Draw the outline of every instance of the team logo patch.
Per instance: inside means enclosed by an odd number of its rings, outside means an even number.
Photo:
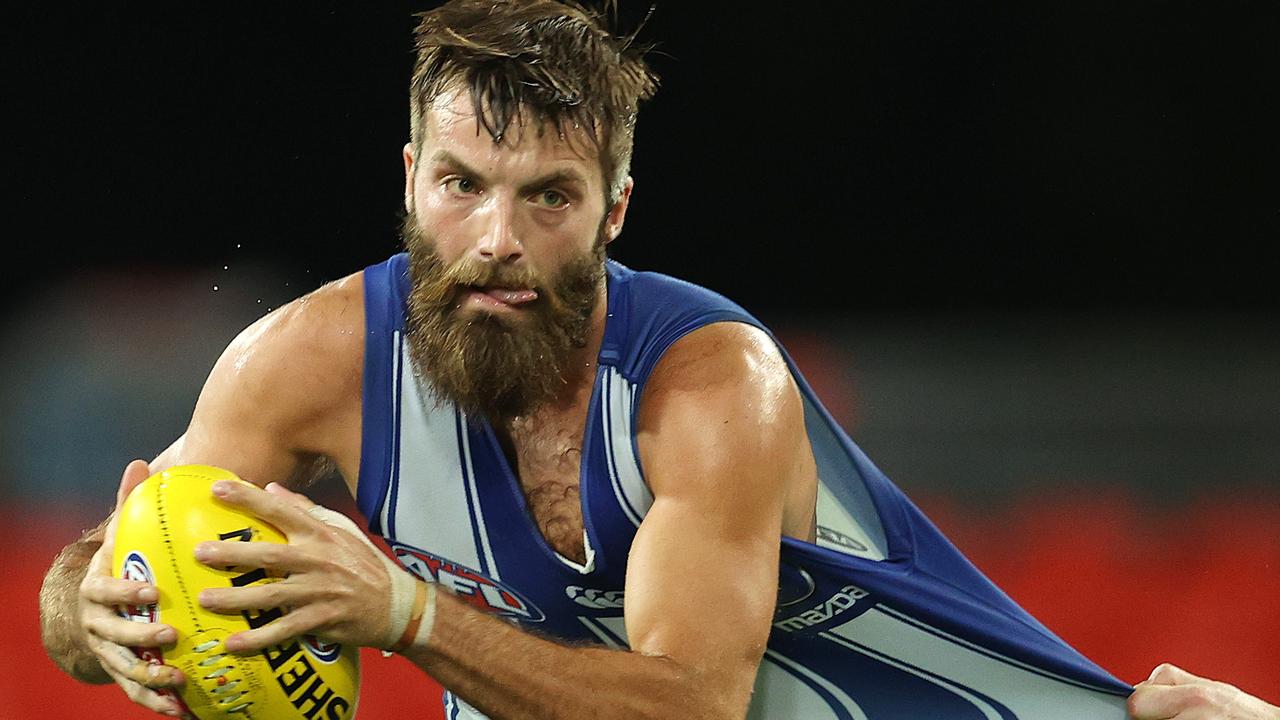
[[[801,567],[792,565],[784,560],[780,563],[779,572],[779,582],[777,604],[777,613],[781,613],[783,609],[790,606],[803,601],[810,597],[815,592],[815,583],[811,575]]]
[[[342,645],[334,643],[326,643],[311,635],[305,635],[302,639],[302,645],[311,656],[323,663],[330,664],[338,660],[342,651]]]
[[[420,579],[436,582],[462,599],[487,612],[527,622],[541,622],[546,619],[544,613],[512,588],[474,570],[416,548],[389,540],[394,556],[399,563]]]
[[[148,583],[154,585],[154,576],[148,562],[143,554],[138,551],[132,551],[127,555],[122,564],[120,576],[123,579]],[[148,604],[146,605],[127,605],[117,611],[121,616],[133,622],[156,623],[158,619],[158,604]]]

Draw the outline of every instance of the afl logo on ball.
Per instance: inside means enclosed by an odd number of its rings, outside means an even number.
[[[324,642],[311,635],[307,635],[302,638],[303,647],[316,659],[326,664],[335,662],[341,655],[342,647],[340,644]]]
[[[154,585],[154,577],[148,562],[141,552],[133,551],[127,555],[122,564],[120,575],[121,579],[143,582]],[[152,603],[147,605],[127,605],[118,611],[121,616],[135,622],[156,623],[158,619],[157,605]]]

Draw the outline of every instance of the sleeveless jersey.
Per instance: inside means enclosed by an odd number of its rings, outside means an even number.
[[[414,373],[405,343],[406,255],[400,254],[365,271],[367,336],[364,366],[362,451],[356,498],[372,532],[385,537],[400,563],[420,578],[435,581],[478,607],[545,635],[626,649],[624,579],[631,542],[653,500],[637,458],[635,416],[647,379],[666,349],[686,334],[709,323],[733,321],[768,330],[745,310],[711,291],[664,275],[633,271],[611,260],[607,264],[607,319],[590,406],[583,430],[580,481],[586,563],[581,565],[553,551],[530,518],[521,488],[490,424],[435,396],[429,382]],[[772,720],[888,720],[926,718],[961,720],[1123,720],[1128,687],[1057,638],[980,573],[842,431],[787,357],[805,404],[805,422],[819,474],[816,545],[783,537],[777,610],[747,717]],[[446,690],[445,717],[475,720],[485,716]],[[718,604],[714,586],[705,592],[707,613],[733,612]]]

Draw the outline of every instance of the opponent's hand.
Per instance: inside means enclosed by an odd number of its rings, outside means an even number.
[[[213,588],[200,591],[199,604],[213,612],[228,613],[278,607],[290,607],[289,613],[259,628],[233,634],[223,642],[232,653],[256,651],[304,634],[313,634],[326,641],[363,646],[384,647],[392,626],[392,570],[403,574],[352,523],[348,529],[323,521],[328,510],[272,482],[265,490],[237,483],[214,483],[213,493],[226,504],[240,508],[272,524],[287,537],[288,544],[260,542],[205,542],[196,547],[196,559],[212,567],[238,566],[263,568],[285,578],[275,582],[240,588]]]
[[[133,622],[120,616],[115,607],[156,603],[159,594],[154,586],[143,582],[113,578],[110,571],[119,509],[130,492],[151,474],[146,461],[135,460],[125,468],[117,494],[116,510],[106,530],[103,543],[92,558],[79,588],[78,621],[87,646],[96,656],[103,669],[125,692],[132,701],[154,711],[176,717],[182,715],[179,706],[167,693],[186,681],[181,672],[172,666],[150,663],[137,657],[129,647],[168,647],[176,642],[176,631],[169,625]]]
[[[1138,684],[1128,701],[1129,712],[1134,720],[1280,720],[1280,709],[1225,683],[1201,678],[1168,663],[1157,666],[1148,680]]]

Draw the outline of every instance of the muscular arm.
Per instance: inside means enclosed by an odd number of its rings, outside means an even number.
[[[186,432],[150,463],[149,471],[156,472],[179,464],[199,463],[223,466],[254,482],[303,483],[330,456],[340,456],[344,471],[354,471],[359,459],[341,450],[354,418],[354,433],[358,439],[360,369],[363,333],[362,278],[358,275],[328,286],[261,319],[238,336],[224,352],[207,379]],[[48,654],[60,668],[84,682],[102,683],[112,681],[90,649],[78,619],[78,593],[91,560],[102,545],[109,518],[58,554],[45,578],[40,595],[42,637]]]
[[[813,462],[804,431],[801,402],[786,367],[769,338],[746,326],[724,324],[705,327],[682,340],[668,352],[650,380],[640,408],[638,446],[655,501],[639,529],[630,554],[625,591],[625,618],[632,652],[565,646],[529,635],[440,592],[434,629],[425,647],[413,647],[404,654],[454,692],[494,718],[640,717],[741,718],[746,712],[756,671],[764,651],[776,598],[777,566],[786,497],[814,478]]]

